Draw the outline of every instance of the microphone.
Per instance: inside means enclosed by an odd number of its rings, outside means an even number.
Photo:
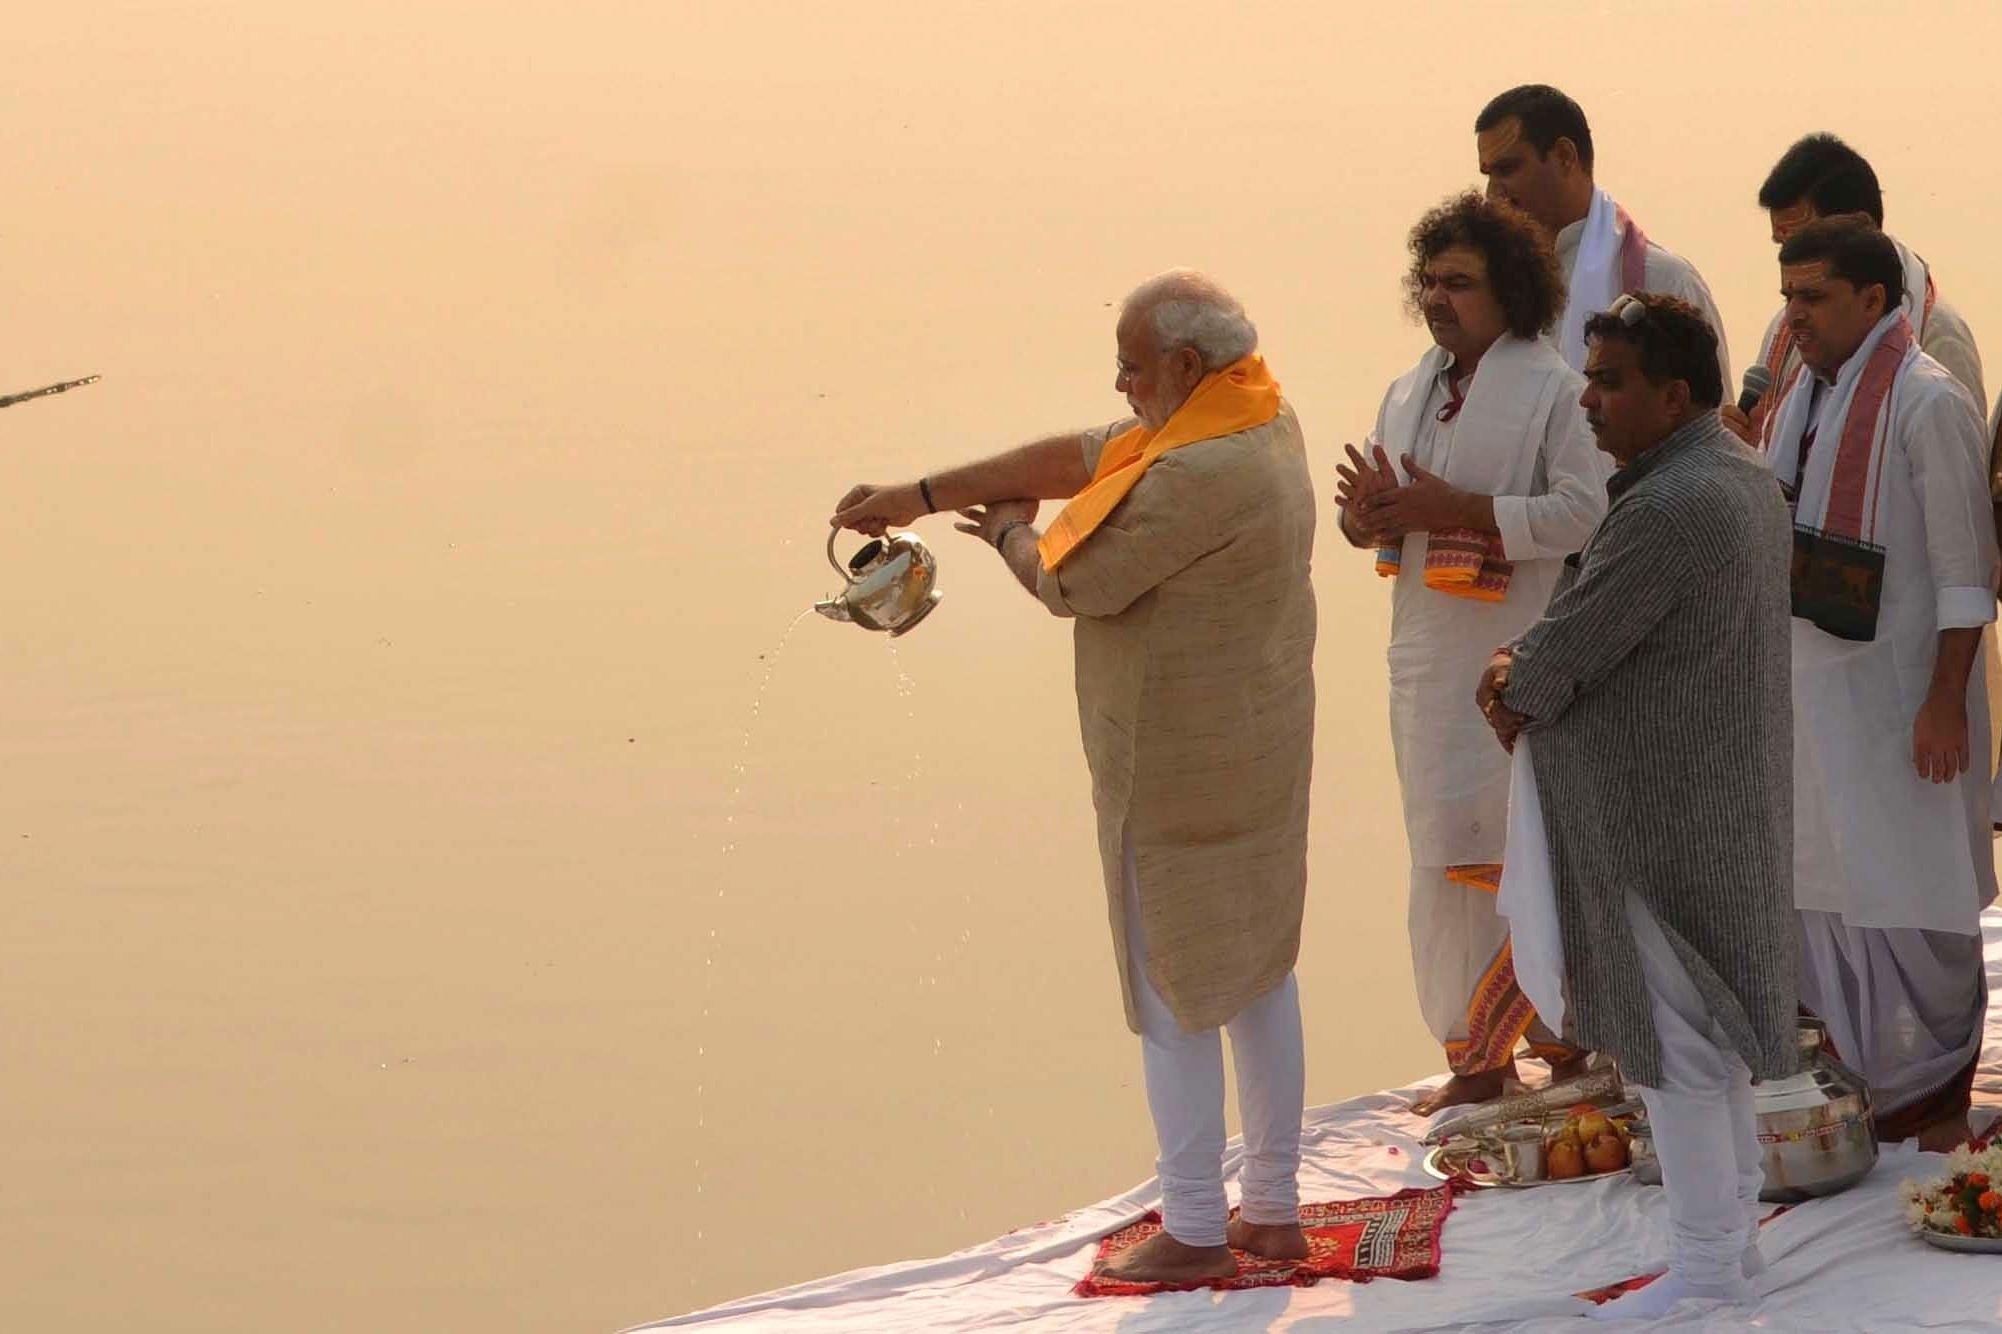
[[[1760,363],[1754,363],[1746,369],[1743,379],[1743,387],[1736,405],[1739,411],[1749,416],[1771,387],[1773,377],[1768,368]]]

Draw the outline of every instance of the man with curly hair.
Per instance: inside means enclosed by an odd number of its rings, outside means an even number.
[[[1528,213],[1553,243],[1569,295],[1556,336],[1559,350],[1574,369],[1582,369],[1586,354],[1584,324],[1589,315],[1607,308],[1620,293],[1642,290],[1676,296],[1697,307],[1717,333],[1719,372],[1725,385],[1732,383],[1722,321],[1707,284],[1689,262],[1651,240],[1636,221],[1595,182],[1595,149],[1585,114],[1575,101],[1555,87],[1537,84],[1515,87],[1494,97],[1477,116],[1475,126],[1479,171],[1487,179],[1489,197],[1504,200]]]
[[[1584,383],[1544,337],[1558,316],[1564,293],[1554,254],[1531,220],[1513,207],[1468,192],[1426,213],[1410,234],[1409,302],[1435,343],[1385,394],[1370,441],[1339,470],[1340,530],[1393,581],[1389,671],[1391,723],[1412,866],[1409,915],[1413,963],[1424,1020],[1445,1049],[1451,1074],[1445,1085],[1413,1105],[1420,1114],[1500,1095],[1512,1073],[1514,1045],[1523,1037],[1560,1073],[1576,1069],[1582,1055],[1542,1027],[1515,982],[1508,930],[1494,903],[1506,831],[1510,774],[1467,690],[1496,646],[1524,630],[1543,611],[1564,557],[1580,548],[1606,509],[1605,466],[1577,401]]]

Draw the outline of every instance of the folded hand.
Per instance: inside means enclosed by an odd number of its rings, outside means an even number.
[[[1502,701],[1501,692],[1506,686],[1512,661],[1507,652],[1498,652],[1484,671],[1477,686],[1475,702],[1506,752],[1512,753],[1517,737],[1528,717],[1511,709]]]
[[[1421,467],[1407,454],[1401,461],[1411,481],[1400,487],[1375,493],[1363,502],[1363,522],[1400,532],[1437,531],[1472,526],[1467,503],[1470,494],[1455,487]]]
[[[1371,443],[1369,458],[1359,453],[1353,444],[1344,445],[1349,464],[1337,464],[1337,501],[1346,530],[1367,544],[1380,544],[1400,539],[1403,534],[1368,517],[1369,502],[1376,496],[1396,490],[1401,484],[1383,446]]]

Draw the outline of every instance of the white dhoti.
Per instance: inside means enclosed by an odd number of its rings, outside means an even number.
[[[1454,878],[1449,867],[1417,866],[1411,872],[1408,925],[1414,975],[1421,1013],[1430,1032],[1443,1046],[1454,1074],[1470,1075],[1506,1066],[1518,1041],[1526,1036],[1536,1054],[1555,1060],[1575,1055],[1538,1017],[1516,981],[1509,921],[1498,908],[1496,889]]]
[[[1869,928],[1850,926],[1837,913],[1803,910],[1799,913],[1802,999],[1824,1021],[1839,1057],[1867,1079],[1878,1120],[1914,1133],[1924,1125],[1898,1126],[1896,1114],[1938,1098],[1936,1113],[1918,1118],[1928,1122],[1966,1111],[1967,1077],[1980,1056],[1987,997],[1981,936],[1909,928]]]
[[[1224,1245],[1228,1208],[1221,1169],[1225,1140],[1225,1089],[1220,1030],[1184,1033],[1145,974],[1146,950],[1133,845],[1129,834],[1122,847],[1130,982],[1140,1024],[1146,1095],[1157,1138],[1164,1230],[1191,1246]],[[1298,1222],[1298,1175],[1304,1090],[1304,1043],[1296,980],[1291,974],[1223,1025],[1230,1037],[1244,1141],[1240,1186],[1242,1217],[1252,1224],[1281,1225]]]

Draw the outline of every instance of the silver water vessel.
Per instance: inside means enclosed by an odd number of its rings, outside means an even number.
[[[1791,1202],[1837,1193],[1857,1183],[1873,1169],[1879,1157],[1869,1090],[1864,1078],[1838,1060],[1826,1047],[1826,1027],[1819,1019],[1800,1018],[1797,1035],[1802,1070],[1787,1079],[1763,1081],[1754,1086],[1754,1103],[1765,1177],[1762,1201]]]
[[[846,584],[840,592],[815,604],[813,610],[830,619],[852,623],[896,637],[908,632],[927,616],[943,597],[936,587],[936,559],[914,532],[903,532],[869,540],[844,564],[835,556],[835,544],[841,530],[834,529],[827,540],[827,559]]]

